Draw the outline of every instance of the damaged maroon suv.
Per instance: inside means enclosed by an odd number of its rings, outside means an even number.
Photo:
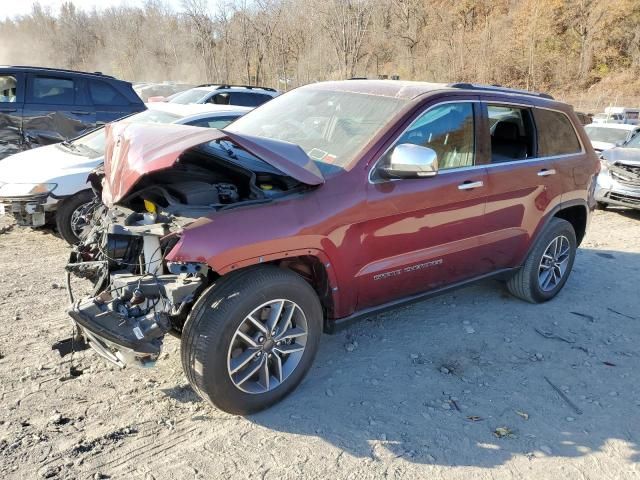
[[[181,337],[182,364],[192,387],[205,399],[224,411],[245,414],[271,406],[293,390],[306,374],[316,354],[322,332],[353,319],[491,277],[503,277],[511,294],[533,303],[552,299],[567,281],[594,202],[593,193],[599,162],[572,108],[545,95],[478,85],[356,80],[313,84],[291,91],[254,110],[222,131],[175,125],[111,125],[101,192],[103,202],[84,241],[76,247],[67,271],[95,282],[92,297],[74,300],[69,312],[79,332],[73,343],[85,342],[116,365],[151,365],[159,356],[166,333]]]

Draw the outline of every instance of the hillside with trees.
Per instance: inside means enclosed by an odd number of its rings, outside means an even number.
[[[84,12],[69,2],[58,11],[49,11],[36,5],[30,14],[0,22],[0,63],[42,65],[84,70],[98,70],[131,80],[244,83],[269,85],[283,90],[314,81],[362,76],[398,75],[402,79],[481,82],[550,92],[591,110],[610,103],[640,103],[640,0],[240,0],[209,3],[205,0],[185,0],[179,13],[160,1],[149,0],[143,7],[119,7]]]

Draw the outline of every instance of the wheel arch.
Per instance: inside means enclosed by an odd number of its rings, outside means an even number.
[[[552,217],[560,218],[565,220],[572,224],[576,235],[577,245],[580,245],[585,236],[588,223],[589,210],[586,204],[576,204],[562,208],[555,213]]]
[[[217,273],[222,276],[232,273],[236,273],[265,265],[274,265],[291,271],[300,276],[311,285],[318,296],[323,309],[325,329],[329,329],[329,322],[339,312],[340,302],[337,276],[329,257],[321,250],[311,248],[260,256],[232,264],[221,269]]]

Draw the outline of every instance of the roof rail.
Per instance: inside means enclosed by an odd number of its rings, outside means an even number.
[[[26,65],[13,65],[9,66],[3,66],[3,68],[17,68],[39,70],[43,70],[55,72],[73,73],[78,74],[86,75],[97,76],[115,79],[115,77],[108,75],[106,75],[101,72],[87,72],[75,70],[66,69],[51,67],[26,66]]]
[[[228,84],[224,84],[219,86],[218,85],[218,89],[234,88],[258,89],[260,89],[273,92],[276,92],[276,89],[268,87],[249,85],[238,85]]]
[[[553,100],[555,98],[548,94],[529,91],[527,90],[516,89],[500,86],[502,85],[485,85],[461,82],[447,84],[447,87],[471,90],[479,90],[492,92],[509,93],[532,96]]]
[[[221,84],[214,83],[210,83],[206,84],[200,84],[193,88],[208,87],[216,87],[216,89],[242,88],[251,89],[259,89],[272,92],[276,92],[277,90],[273,88],[260,86],[246,85]]]

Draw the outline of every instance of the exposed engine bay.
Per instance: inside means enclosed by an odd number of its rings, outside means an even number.
[[[176,165],[142,176],[133,189],[117,204],[110,208],[103,204],[94,209],[87,234],[74,249],[66,269],[68,274],[91,280],[95,288],[91,297],[75,300],[70,290],[72,305],[69,311],[83,338],[104,357],[121,367],[131,364],[150,365],[156,360],[161,350],[163,338],[168,332],[180,332],[192,306],[202,291],[218,277],[205,263],[168,263],[165,258],[179,240],[184,228],[199,218],[227,209],[261,204],[304,190],[306,186],[268,166],[258,171],[244,168],[231,151],[229,160],[222,155],[213,157],[197,147],[183,153]],[[90,180],[99,195],[105,175],[99,171]]]

